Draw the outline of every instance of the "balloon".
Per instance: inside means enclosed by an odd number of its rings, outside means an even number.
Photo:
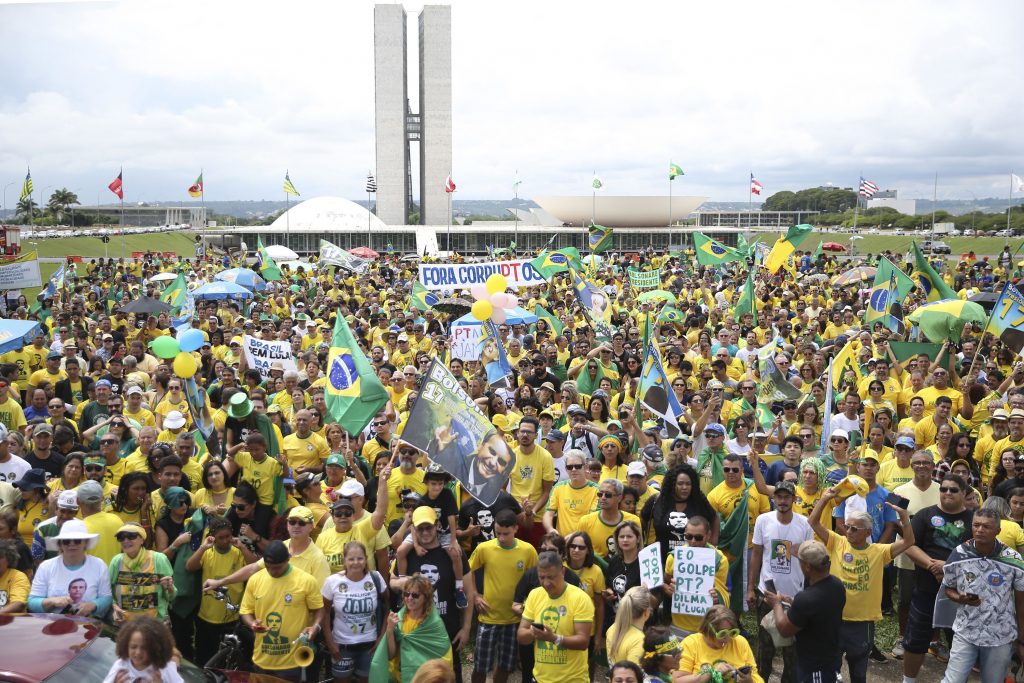
[[[507,282],[505,277],[499,273],[495,273],[488,277],[486,284],[486,289],[491,294],[496,294],[504,291],[507,287]]]
[[[205,341],[205,336],[202,330],[191,328],[182,332],[178,337],[179,346],[182,351],[191,353],[200,349]]]
[[[162,336],[155,339],[150,343],[150,347],[155,355],[159,358],[167,359],[175,358],[181,350],[178,341],[172,337],[168,336]]]
[[[494,310],[494,308],[490,302],[486,300],[480,300],[472,303],[471,313],[477,320],[484,321],[491,317]]]
[[[490,317],[493,322],[500,325],[505,322],[507,318],[505,309],[495,307]]]
[[[198,365],[191,353],[181,351],[175,358],[173,362],[173,368],[175,375],[181,378],[186,379],[193,377],[198,369]]]
[[[484,284],[476,284],[471,287],[470,290],[475,300],[480,301],[484,301],[489,300],[490,294]]]
[[[499,292],[491,296],[490,300],[493,305],[498,308],[507,309],[513,307],[510,305],[514,302],[515,296],[503,292]]]

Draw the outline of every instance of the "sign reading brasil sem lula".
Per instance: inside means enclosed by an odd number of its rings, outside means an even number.
[[[533,286],[547,282],[547,279],[533,269],[528,260],[512,260],[508,261],[459,264],[428,263],[419,265],[419,282],[429,290],[451,290],[470,287],[477,284],[485,284],[488,277],[496,273],[502,273],[511,289]]]

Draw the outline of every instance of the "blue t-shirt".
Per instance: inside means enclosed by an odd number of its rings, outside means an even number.
[[[883,487],[877,485],[874,490],[869,492],[866,497],[867,511],[872,517],[873,521],[872,536],[872,542],[878,543],[886,523],[895,523],[898,519],[897,512],[884,504],[890,492]],[[846,500],[833,511],[833,518],[845,519],[845,512]]]
[[[765,477],[766,483],[772,486],[776,485],[786,471],[796,471],[799,475],[799,470],[796,468],[788,466],[783,460],[779,460],[769,465]]]

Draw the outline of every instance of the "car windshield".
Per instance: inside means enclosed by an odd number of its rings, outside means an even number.
[[[93,639],[73,660],[46,679],[47,683],[102,683],[117,658],[115,650],[115,633],[109,626],[105,626],[101,634]],[[177,669],[186,683],[211,683],[212,677],[190,662],[184,660]]]

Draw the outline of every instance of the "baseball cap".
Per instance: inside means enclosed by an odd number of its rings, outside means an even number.
[[[760,438],[767,439],[768,435],[762,428],[758,428],[752,435],[752,438]]]
[[[627,477],[632,476],[646,476],[647,472],[646,467],[642,462],[636,462],[636,461],[629,464],[627,468]]]
[[[331,505],[331,510],[337,510],[343,508],[348,508],[354,511],[354,505],[350,498],[340,498]]]
[[[664,455],[662,449],[658,446],[654,444],[649,444],[640,449],[640,455],[645,459],[652,462],[662,462],[664,459]]]
[[[710,423],[705,426],[704,431],[714,433],[720,434],[724,436],[726,434],[726,430],[724,426],[718,423]]]
[[[51,424],[45,423],[41,423],[34,426],[32,434],[34,436],[38,434],[53,434],[53,428]]]
[[[143,394],[143,390],[137,385],[132,385],[127,388],[125,393],[128,395]]]
[[[785,480],[781,480],[776,483],[775,487],[774,494],[777,494],[781,492],[789,493],[791,495],[795,496],[796,492],[794,483],[791,481]]]
[[[78,500],[78,493],[74,490],[64,490],[59,495],[57,501],[57,506],[62,509],[75,510],[79,509]]]
[[[576,404],[571,404],[567,409],[567,414],[572,415],[577,414],[581,414],[586,415],[586,411],[580,406]]]
[[[307,523],[311,523],[315,521],[315,517],[312,511],[307,506],[297,506],[290,509],[288,513],[288,519],[294,518],[301,519]]]
[[[365,496],[365,490],[363,485],[354,479],[348,479],[344,481],[339,489],[339,495],[345,498],[350,498],[353,496]]]
[[[82,483],[77,490],[78,502],[90,505],[95,505],[99,503],[103,500],[103,487],[96,481],[89,480]]]
[[[877,463],[881,462],[876,451],[866,448],[863,452],[860,457],[861,460],[873,460]]]
[[[282,541],[274,540],[267,544],[264,550],[264,561],[275,564],[281,564],[290,560],[290,555],[288,549]]]
[[[908,436],[901,436],[895,441],[895,446],[903,446],[912,449],[916,448],[916,442],[914,437]]]
[[[307,472],[305,472],[296,477],[295,482],[296,490],[299,491],[309,486],[317,483],[321,481],[323,475]]]
[[[62,358],[61,354],[55,351],[50,351],[47,355],[46,359],[49,360],[58,360]]]
[[[545,435],[543,439],[549,442],[560,442],[566,440],[566,433],[565,433],[558,429],[550,429]]]
[[[112,385],[110,381],[105,379],[102,379],[95,382],[94,388],[104,387],[108,388],[112,388]]]
[[[424,524],[436,524],[437,520],[437,514],[432,507],[420,506],[414,511],[412,520],[414,527]]]
[[[346,467],[347,465],[342,454],[334,453],[328,456],[325,462],[325,466],[333,466]]]

